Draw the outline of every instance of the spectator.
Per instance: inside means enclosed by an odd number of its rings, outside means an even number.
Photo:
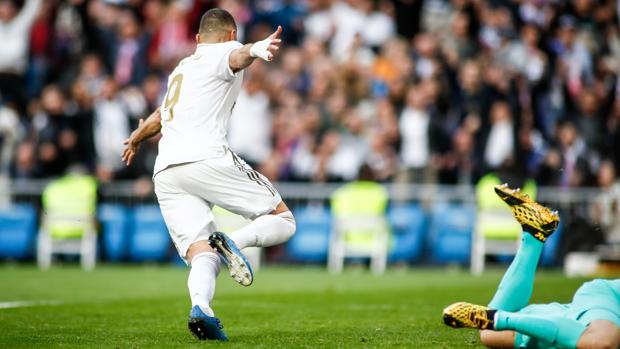
[[[407,169],[409,181],[420,182],[431,180],[429,170],[432,158],[435,154],[435,149],[433,148],[434,126],[432,122],[430,113],[427,109],[428,97],[419,86],[414,85],[410,87],[407,93],[406,105],[400,117],[400,128],[402,144],[402,164]]]
[[[0,0],[0,41],[3,47],[0,57],[0,92],[3,100],[15,102],[22,109],[25,105],[25,94],[23,76],[28,64],[28,50],[29,36],[32,25],[36,17],[41,0],[27,0],[20,12],[15,1],[16,0]]]
[[[337,62],[341,62],[345,60],[353,45],[357,35],[362,32],[365,22],[366,16],[363,10],[362,3],[365,0],[335,0],[331,7],[331,14],[334,25],[334,30],[333,35],[330,41],[330,52],[332,56]]]
[[[370,144],[370,152],[368,156],[367,164],[374,173],[376,181],[385,182],[392,179],[396,173],[398,168],[398,158],[396,152],[390,144],[385,134],[378,132],[374,132],[371,137]]]
[[[361,7],[366,15],[363,28],[360,33],[363,44],[372,48],[377,49],[385,42],[394,36],[395,30],[395,24],[392,18],[394,11],[393,5],[389,2],[384,0],[375,2],[368,0],[363,0],[361,3]]]
[[[0,108],[0,143],[2,146],[0,156],[0,177],[5,177],[8,175],[13,158],[14,152],[18,141],[22,136],[22,131],[20,127],[18,115],[14,109],[5,106]]]
[[[518,73],[526,77],[529,83],[536,83],[542,78],[546,68],[547,59],[545,54],[537,47],[539,39],[538,29],[532,25],[524,25],[521,29],[520,41],[512,41],[497,53],[496,62],[513,72]]]
[[[424,2],[423,1],[407,0],[393,0],[395,11],[395,21],[398,35],[410,39],[420,31],[420,20],[421,8]]]
[[[458,77],[459,79],[458,88],[453,95],[452,99],[453,111],[456,115],[458,119],[462,121],[464,125],[469,132],[475,133],[479,130],[481,122],[482,114],[485,109],[484,103],[486,99],[483,93],[483,85],[482,74],[478,62],[474,61],[466,61],[460,68]]]
[[[451,150],[442,156],[441,162],[440,181],[444,183],[453,184],[469,184],[473,183],[475,165],[476,165],[474,154],[474,141],[471,133],[463,129],[458,129],[453,136]]]
[[[475,47],[470,38],[469,28],[471,23],[469,16],[463,12],[457,12],[452,18],[450,30],[439,34],[442,38],[440,42],[442,52],[450,69],[454,70],[458,68],[459,63],[472,58],[475,53]]]
[[[108,28],[102,27],[103,43],[108,48],[106,53],[108,65],[113,73],[116,83],[122,86],[129,84],[136,85],[140,85],[145,77],[147,72],[147,51],[150,38],[146,32],[142,32],[139,22],[134,13],[129,10],[122,10],[117,13],[118,18],[115,24],[115,28]]]
[[[490,117],[490,127],[486,139],[484,150],[484,163],[490,171],[495,171],[508,161],[514,161],[514,128],[512,115],[508,103],[501,101],[497,101],[491,106]]]
[[[179,60],[191,53],[193,44],[190,40],[192,35],[184,20],[187,10],[181,2],[174,2],[168,5],[167,11],[161,11],[165,14],[163,19],[156,29],[152,39],[149,51],[150,55],[150,61],[153,66],[169,69],[174,69]],[[131,37],[136,35],[129,33],[124,35]]]
[[[584,85],[588,86],[592,84],[593,74],[592,59],[585,46],[577,37],[577,30],[574,17],[566,15],[560,18],[560,22],[554,49],[556,54],[558,54],[563,76],[566,79],[568,90],[571,96],[575,97],[579,95],[584,87]]]
[[[620,171],[620,111],[618,74],[620,70],[620,40],[615,2],[524,0],[515,5],[495,2],[382,0],[311,0],[307,4],[263,1],[249,4],[238,0],[196,1],[117,1],[79,0],[42,2],[38,0],[0,0],[0,36],[5,44],[0,60],[0,108],[5,131],[17,127],[1,136],[0,162],[12,158],[11,176],[23,178],[49,177],[64,170],[69,162],[77,162],[96,172],[101,180],[141,178],[136,190],[143,194],[150,190],[146,183],[157,148],[156,140],[146,144],[131,170],[120,166],[118,149],[130,126],[160,105],[169,74],[180,58],[194,51],[194,34],[202,12],[213,6],[229,8],[238,21],[241,42],[271,30],[274,23],[285,23],[286,43],[281,56],[274,64],[252,66],[230,124],[230,145],[274,180],[347,180],[353,178],[362,164],[368,163],[381,180],[394,180],[397,173],[410,172],[409,180],[448,183],[473,183],[489,169],[506,167],[536,176],[540,184],[569,186],[608,185],[598,177],[611,165]]]
[[[93,97],[89,94],[86,83],[81,80],[76,80],[73,84],[70,91],[71,97],[67,110],[73,125],[76,132],[77,142],[75,149],[76,155],[74,160],[82,164],[87,168],[91,170],[95,168],[94,123]]]
[[[36,113],[32,124],[32,128],[37,144],[37,155],[38,161],[37,176],[44,177],[52,177],[63,173],[71,161],[75,158],[76,142],[76,137],[72,121],[67,112],[67,107],[66,98],[63,92],[58,85],[50,85],[45,87],[42,93],[41,104],[41,109]]]
[[[439,63],[436,58],[438,49],[438,45],[434,37],[429,34],[422,33],[415,37],[414,43],[415,69],[416,77],[422,80],[425,80],[437,76],[439,69]]]
[[[109,77],[103,84],[100,95],[95,104],[94,111],[94,138],[95,150],[97,158],[96,171],[98,179],[105,182],[114,179],[124,167],[119,155],[123,148],[123,141],[129,134],[129,114],[119,95],[117,82]]]
[[[35,152],[36,150],[34,142],[26,140],[22,142],[18,145],[16,149],[14,163],[13,167],[11,171],[11,176],[14,178],[21,178],[25,179],[30,178],[34,178],[36,175],[36,169],[37,161],[35,157]]]
[[[145,108],[149,113],[159,107],[163,99],[165,90],[164,89],[165,85],[160,76],[153,74],[149,74],[145,79],[142,85],[142,93],[144,97]]]
[[[88,54],[83,57],[80,65],[80,69],[76,78],[76,80],[83,84],[86,89],[87,94],[90,96],[97,96],[101,93],[101,89],[106,78],[104,68],[101,60],[99,56],[95,54]]]
[[[541,178],[539,179],[542,184],[560,186],[569,186],[573,187],[585,184],[588,175],[585,154],[586,149],[585,144],[579,136],[577,129],[573,123],[569,121],[565,121],[557,127],[556,145],[547,154],[541,173]]]
[[[304,22],[304,28],[308,37],[318,40],[322,42],[327,42],[333,34],[335,29],[335,25],[330,12],[331,8],[331,0],[308,0],[309,13]]]
[[[25,73],[25,86],[27,91],[27,97],[34,97],[40,95],[52,62],[50,61],[51,53],[52,39],[48,33],[52,31],[51,10],[53,6],[51,2],[43,2],[39,9],[35,20],[32,26],[30,36],[30,60]]]
[[[576,125],[588,148],[594,150],[599,150],[601,137],[600,136],[603,132],[603,126],[602,117],[599,113],[600,102],[592,90],[586,89],[580,94],[577,107],[577,111],[572,118],[576,124]]]
[[[526,23],[535,25],[541,27],[548,27],[552,19],[554,12],[550,1],[527,0],[520,3],[519,8],[519,15],[521,20]]]
[[[594,219],[601,225],[604,230],[606,242],[616,244],[620,243],[620,185],[617,181],[616,174],[613,163],[609,161],[602,161],[598,176],[598,185],[605,190],[596,198],[596,203],[594,206]]]
[[[343,119],[345,130],[339,134],[334,133],[328,134],[324,140],[327,148],[320,158],[320,168],[318,178],[323,178],[334,181],[350,181],[355,179],[360,168],[363,164],[368,154],[368,143],[365,137],[361,137],[364,130],[364,125],[362,120],[355,109],[349,109],[345,111]]]

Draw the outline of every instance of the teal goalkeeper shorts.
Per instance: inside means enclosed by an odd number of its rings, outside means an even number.
[[[532,315],[553,316],[563,316],[578,321],[586,326],[595,320],[607,320],[613,322],[616,326],[620,327],[620,279],[612,280],[596,279],[592,281],[584,283],[576,292],[571,303],[567,304],[552,303],[548,304],[532,304],[520,310],[519,313]],[[515,339],[515,348],[524,348],[553,349],[554,347],[549,343],[542,342],[523,334],[517,333]]]

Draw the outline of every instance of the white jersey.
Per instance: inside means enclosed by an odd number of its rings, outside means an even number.
[[[228,144],[226,138],[228,121],[240,90],[244,71],[233,73],[229,65],[229,56],[232,51],[243,46],[236,40],[223,43],[211,44],[199,44],[194,54],[182,60],[169,77],[168,82],[168,89],[160,108],[162,121],[162,137],[159,143],[159,150],[154,169],[155,174],[174,164],[194,162],[223,154]]]

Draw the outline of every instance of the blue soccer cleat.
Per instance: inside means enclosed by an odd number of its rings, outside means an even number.
[[[240,284],[244,286],[250,286],[253,281],[253,272],[249,262],[243,253],[239,250],[235,244],[226,234],[219,232],[213,232],[209,238],[209,244],[219,253],[225,264],[227,264],[229,271],[231,277]]]
[[[215,340],[226,341],[229,339],[223,331],[223,326],[218,318],[208,316],[196,305],[191,309],[188,323],[188,327],[192,334],[200,340]]]

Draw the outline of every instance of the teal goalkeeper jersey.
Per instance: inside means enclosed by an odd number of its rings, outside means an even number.
[[[620,279],[612,280],[595,279],[589,282],[584,283],[576,292],[571,303],[565,304],[556,303],[542,304],[532,304],[520,310],[519,313],[544,316],[561,316],[576,320],[586,325],[595,320],[608,320],[620,327]],[[515,340],[515,348],[555,349],[552,343],[547,343],[523,334],[517,333]]]

